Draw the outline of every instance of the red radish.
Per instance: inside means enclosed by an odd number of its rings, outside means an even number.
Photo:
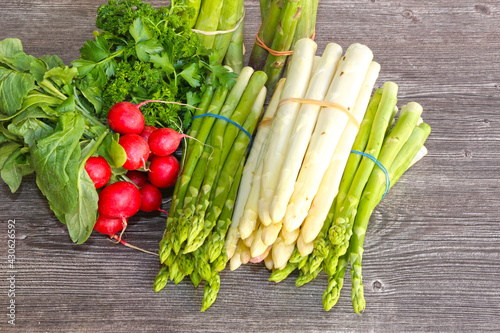
[[[179,133],[173,129],[167,128],[160,128],[151,133],[148,140],[149,145],[152,153],[158,156],[166,156],[171,154],[176,151],[180,143],[181,139],[186,137],[191,138],[187,135]]]
[[[90,177],[94,183],[96,188],[97,189],[102,187],[109,182],[112,172],[111,168],[105,158],[100,156],[96,157],[90,157],[87,161],[85,165],[85,169]]]
[[[139,107],[129,102],[120,102],[112,106],[108,114],[108,121],[109,125],[112,130],[121,134],[139,134],[143,131],[145,124],[144,116],[139,109]]]
[[[146,161],[148,160],[150,149],[147,142],[140,136],[136,134],[127,134],[119,138],[119,143],[124,149],[127,155],[127,160],[122,167],[128,170],[135,170],[145,166]]]
[[[167,156],[155,156],[151,162],[149,168],[148,177],[150,182],[155,186],[159,188],[167,188],[174,185],[176,183],[179,173],[180,165],[176,158],[171,155]]]
[[[116,218],[110,218],[99,215],[99,216],[95,225],[94,224],[94,229],[99,232],[106,235],[112,236],[121,231],[124,227],[124,223],[121,218],[114,219]],[[125,224],[126,226],[127,219],[125,219]]]
[[[129,182],[123,181],[119,181],[105,187],[99,194],[98,210],[99,214],[105,217],[120,219],[126,224],[126,218],[133,216],[139,211],[141,204],[141,194],[135,185]]]
[[[162,199],[162,195],[160,190],[156,187],[150,184],[146,184],[140,189],[141,197],[141,210],[145,212],[161,211],[162,212],[168,213],[161,209]]]
[[[134,170],[130,170],[132,171],[129,171],[125,174],[127,178],[128,178],[135,184],[140,188],[145,185],[148,181],[148,178],[146,173],[144,172]]]
[[[153,131],[157,130],[157,128],[156,127],[147,125],[148,126],[145,126],[143,130],[139,135],[145,139],[147,142],[150,135]]]

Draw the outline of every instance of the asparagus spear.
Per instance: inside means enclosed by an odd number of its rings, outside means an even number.
[[[206,159],[201,159],[197,164],[197,168],[193,174],[193,180],[191,180],[189,190],[184,199],[184,218],[178,229],[179,241],[176,245],[180,246],[187,238],[188,235],[201,219],[197,216],[193,216],[195,213],[200,214],[197,210],[198,196],[209,196],[211,189],[220,160],[220,156],[222,149],[224,131],[227,124],[227,120],[219,119],[214,122],[210,137],[207,141],[211,144],[205,150]],[[247,66],[240,76],[229,94],[228,94],[223,106],[218,113],[227,118],[231,117],[243,93],[247,86],[253,71],[253,70]],[[205,163],[208,159],[208,165]]]
[[[194,141],[193,146],[186,159],[186,162],[177,183],[179,187],[175,194],[171,204],[170,215],[166,222],[168,226],[170,223],[169,231],[172,248],[177,249],[177,253],[180,248],[180,243],[175,232],[177,229],[178,218],[181,214],[185,195],[189,186],[190,181],[199,159],[204,149],[204,147],[201,142],[205,142],[216,119],[212,117],[203,117],[204,120],[198,133],[197,138],[199,142]],[[210,105],[207,110],[208,113],[218,114],[220,111],[226,98],[228,91],[228,87],[219,86],[216,91]]]
[[[197,234],[194,237],[191,233],[184,251],[186,253],[192,252],[201,245],[214,226],[221,212],[221,208],[227,197],[234,179],[236,171],[247,150],[250,140],[246,133],[240,131],[227,158],[221,171],[220,176],[214,191],[215,195],[207,210],[208,213],[205,219],[203,229]],[[265,99],[266,90],[261,87],[261,91],[255,101],[254,105],[250,107],[251,111],[244,123],[243,127],[248,133],[253,133],[262,112],[262,106]],[[225,139],[228,132],[231,128],[227,128],[223,139]],[[240,104],[244,101],[245,93]],[[223,156],[220,161],[225,161]],[[251,80],[248,88],[251,88]],[[238,107],[234,114],[240,109]],[[232,142],[232,140],[228,140],[227,142]]]
[[[381,173],[377,167],[373,171],[362,195],[353,229],[353,233],[349,250],[351,265],[352,299],[354,310],[358,313],[363,312],[365,304],[362,283],[361,264],[363,251],[363,244],[369,219],[374,209],[380,201],[385,190],[385,174]],[[423,145],[430,132],[430,128],[427,124],[423,123],[413,129],[410,136],[405,143],[395,158],[390,162],[386,161],[391,181],[391,186],[393,186],[397,180],[408,167],[415,156]],[[387,138],[385,142],[395,140],[395,133]],[[397,124],[406,120],[401,117]],[[411,131],[410,127],[405,130]]]
[[[348,253],[347,253],[338,258],[337,270],[334,274],[330,275],[328,282],[328,286],[323,295],[323,306],[325,311],[329,311],[337,302],[340,295],[340,291],[343,287],[345,271],[346,270],[349,258]]]
[[[221,13],[217,30],[222,31],[233,29],[236,25],[240,18],[241,8],[239,7],[243,7],[243,0],[232,0],[230,1],[223,1],[223,5]],[[219,34],[215,36],[213,47],[212,49],[217,51],[219,56],[218,64],[222,63],[228,49],[232,37],[232,33],[227,33],[223,34]]]
[[[272,50],[279,51],[289,51],[292,44],[298,20],[301,14],[300,0],[285,0],[285,3],[281,12],[280,22],[277,27],[275,35],[271,47]],[[264,66],[264,70],[268,76],[268,81],[266,85],[269,89],[273,89],[276,84],[281,77],[286,60],[286,56],[275,56],[269,53]]]
[[[259,37],[266,46],[270,46],[276,33],[277,26],[280,21],[282,8],[284,4],[285,0],[272,0],[269,10],[266,16],[262,16],[262,24],[259,33]],[[256,44],[254,44],[252,50],[249,60],[249,65],[257,70],[262,70],[264,67],[267,59],[268,51]]]
[[[156,277],[154,283],[154,291],[157,292],[161,291],[167,284],[169,275],[168,271],[168,267],[164,265],[162,265],[159,272]]]
[[[239,167],[234,181],[232,185],[223,209],[219,218],[217,222],[215,230],[213,230],[208,242],[209,243],[208,250],[208,255],[210,262],[214,262],[220,255],[224,248],[225,237],[228,229],[231,223],[231,216],[233,212],[234,204],[240,183],[242,175],[243,168],[244,162],[243,158]]]
[[[190,278],[192,283],[195,288],[199,285],[201,281],[201,277],[199,273],[195,270],[190,274]]]
[[[300,103],[287,103],[278,108],[269,138],[269,146],[264,159],[258,208],[258,213],[261,223],[267,226],[273,222],[270,212],[272,200],[279,180],[279,177],[287,149],[290,136],[300,107]],[[291,98],[303,98],[306,92],[312,69],[313,60],[317,45],[316,43],[308,39],[303,39],[297,43],[293,60],[291,64],[290,75],[286,81],[281,97],[282,99]]]
[[[381,88],[376,90],[369,102],[365,115],[362,121],[357,135],[351,149],[357,151],[364,151],[366,147],[375,115],[378,109],[382,95],[383,89]],[[345,169],[349,172],[344,172],[336,199],[335,216],[338,216],[341,207],[348,192],[360,162],[361,162],[362,156],[358,154],[350,154]]]
[[[179,221],[176,231],[178,236],[178,241],[174,243],[174,251],[178,254],[181,244],[187,239],[189,226],[196,208],[196,199],[200,190],[208,163],[210,155],[212,154],[212,146],[206,145],[193,173],[187,192],[187,194],[184,198],[182,214],[178,217]],[[212,133],[210,133],[207,142],[211,142]]]
[[[297,264],[288,262],[286,266],[282,269],[274,269],[268,281],[279,282],[285,279],[296,269],[298,265]]]
[[[373,161],[365,157],[361,162],[358,168],[338,217],[337,215],[329,231],[329,236],[330,240],[335,247],[335,254],[333,262],[347,251],[350,237],[352,233],[352,224],[359,198],[366,183],[374,167]],[[381,149],[384,136],[387,125],[397,100],[397,85],[391,82],[385,82],[381,101],[374,119],[369,138],[365,152],[377,158]],[[349,169],[344,172],[351,172]]]
[[[263,20],[266,16],[268,12],[271,5],[271,0],[260,0],[260,4],[261,20]]]
[[[322,179],[330,163],[333,154],[349,118],[346,114],[334,108],[323,108],[319,115],[313,134],[293,191],[290,201],[286,210],[285,218],[283,222],[284,228],[290,231],[299,228],[307,215],[313,199],[317,192]],[[342,106],[350,113],[354,106],[367,72],[374,56],[369,48],[360,44],[354,44],[349,47],[340,63],[325,99],[330,102],[334,102]]]
[[[322,106],[311,104],[302,104],[297,114],[296,119],[291,125],[288,147],[286,151],[284,160],[278,176],[279,180],[273,197],[270,209],[270,216],[275,224],[284,218],[288,203],[293,192],[296,179],[298,175],[312,135]],[[330,43],[325,49],[317,69],[312,75],[305,94],[304,98],[323,101],[330,85],[342,53],[342,49],[338,44]]]
[[[313,6],[314,8],[313,0],[301,0],[301,12],[300,17],[298,21],[293,40],[292,47],[294,46],[297,41],[303,38],[311,38],[313,34],[314,30],[313,22]]]
[[[190,17],[189,22],[190,22],[190,26],[192,29],[195,25],[196,24],[200,9],[201,4],[201,0],[185,0],[185,4],[190,8],[193,8],[194,12],[193,17]]]
[[[345,127],[330,161],[330,163],[324,175],[307,216],[302,225],[301,232],[301,236],[305,243],[312,243],[317,236],[320,230],[334,200],[338,192],[338,186],[341,181],[348,158],[349,158],[352,146],[358,132],[358,128],[350,121]],[[369,68],[352,111],[352,115],[357,119],[358,123],[362,122],[376,80],[381,67],[377,62],[372,62]]]
[[[220,288],[220,278],[218,274],[215,274],[210,280],[206,281],[204,288],[204,293],[202,307],[201,312],[203,312],[211,306],[215,301],[217,297],[218,292]]]
[[[208,1],[204,1],[202,2],[200,10],[195,27],[197,30],[206,31],[216,31],[218,27],[219,20],[224,2],[223,0],[212,0]],[[211,35],[206,35],[200,34],[200,45],[208,50],[212,49],[214,44],[215,36]]]
[[[258,130],[256,135],[247,161],[244,168],[240,185],[231,222],[231,227],[226,238],[226,242],[225,247],[230,259],[234,253],[239,236],[240,238],[239,230],[240,222],[243,216],[247,202],[250,197],[250,192],[253,191],[257,193],[256,204],[258,199],[258,189],[253,190],[254,186],[260,186],[260,178],[262,171],[262,159],[267,148],[268,136],[273,118],[275,114],[285,79],[278,83],[277,87],[261,121],[258,126]]]
[[[232,33],[231,40],[228,47],[224,61],[225,65],[230,66],[236,74],[240,73],[243,67],[243,56],[245,51],[243,42],[244,28],[244,21],[242,21],[238,28]],[[242,18],[244,14],[244,9],[243,0],[239,0],[241,1],[240,11],[238,17],[238,21]]]

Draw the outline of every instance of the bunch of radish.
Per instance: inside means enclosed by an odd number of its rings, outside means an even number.
[[[124,148],[127,158],[122,168],[129,170],[122,181],[118,181],[108,185],[112,175],[112,170],[106,159],[100,156],[88,158],[85,168],[97,189],[102,188],[99,194],[98,211],[99,217],[94,227],[96,231],[107,235],[125,245],[130,246],[121,240],[121,236],[127,227],[129,218],[133,216],[140,210],[146,212],[160,211],[169,214],[161,209],[162,199],[161,189],[173,186],[176,182],[179,174],[180,166],[178,160],[172,155],[177,149],[182,138],[187,136],[169,128],[158,128],[151,126],[145,126],[145,120],[139,108],[147,102],[137,105],[127,102],[121,102],[114,105],[108,113],[108,122],[111,130],[120,134],[119,144]]]

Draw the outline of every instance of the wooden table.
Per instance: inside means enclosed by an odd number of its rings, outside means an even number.
[[[199,313],[203,291],[186,280],[177,286],[170,284],[160,293],[152,293],[152,283],[159,267],[157,259],[113,244],[96,233],[82,246],[71,243],[65,227],[55,218],[31,177],[25,180],[17,193],[11,194],[3,182],[0,187],[0,332],[12,328],[7,323],[8,290],[7,241],[8,219],[16,221],[16,257],[15,276],[16,328],[20,331],[116,331],[120,332],[167,331],[259,332],[264,331],[376,331],[385,332],[422,331],[498,331],[500,327],[500,20],[500,4],[497,0],[457,1],[320,0],[316,35],[320,53],[330,40],[344,46],[357,42],[369,45],[382,69],[377,85],[389,80],[400,84],[399,106],[415,100],[424,106],[424,118],[434,129],[427,143],[429,155],[407,172],[378,207],[368,229],[363,268],[367,309],[361,317],[352,311],[348,278],[337,306],[328,313],[323,310],[320,300],[328,278],[323,274],[304,287],[296,288],[293,277],[279,284],[268,282],[269,272],[260,265],[247,265],[234,272],[224,271],[218,300],[207,313]],[[58,54],[67,63],[77,58],[82,43],[91,37],[97,7],[105,1],[35,0],[0,0],[0,38],[15,37],[22,39],[26,52],[33,55]],[[156,213],[135,218],[127,233],[127,240],[147,249],[155,250],[163,232],[165,219]],[[258,1],[246,1],[245,44],[249,50],[260,22]],[[153,5],[167,5],[167,1],[153,1]]]

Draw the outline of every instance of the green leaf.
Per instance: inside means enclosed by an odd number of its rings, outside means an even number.
[[[21,110],[24,110],[33,106],[43,104],[50,106],[56,106],[60,105],[63,101],[62,99],[45,94],[36,90],[32,90],[30,91],[29,91],[26,97],[23,101]]]
[[[200,80],[199,69],[196,63],[193,63],[188,66],[184,68],[184,69],[179,75],[188,82],[190,86],[194,87],[198,87],[200,84]]]
[[[150,60],[155,66],[156,67],[163,69],[166,73],[167,74],[173,73],[175,70],[173,64],[172,64],[168,55],[166,52],[162,52],[161,55],[157,54],[154,54],[150,55]]]
[[[76,206],[78,201],[78,192],[76,188],[78,177],[78,169],[80,154],[80,147],[79,142],[85,129],[85,123],[83,117],[76,113],[65,113],[62,114],[54,131],[51,135],[41,139],[32,146],[30,150],[33,166],[37,176],[37,184],[42,192],[48,199],[55,211],[66,214],[72,212]]]
[[[129,31],[136,43],[139,43],[145,41],[150,40],[153,36],[149,29],[145,26],[144,25],[141,19],[142,18],[136,18],[133,22],[129,29]]]
[[[23,172],[20,166],[17,165],[16,160],[21,154],[20,147],[11,154],[5,162],[2,167],[1,174],[2,179],[9,187],[12,193],[16,192],[22,182]]]
[[[146,62],[150,61],[150,55],[163,51],[163,47],[160,45],[156,39],[151,39],[149,40],[137,43],[135,47],[136,52],[139,59],[140,60]]]
[[[89,40],[86,42],[80,50],[81,56],[84,59],[89,60],[94,62],[98,62],[110,56],[111,52],[108,44],[105,38],[101,36],[97,36],[95,41]]]
[[[118,142],[119,138],[118,134],[109,133],[105,138],[103,142],[98,149],[98,154],[103,157],[107,160],[111,167],[116,168],[123,166],[127,159],[126,153],[124,149]]]
[[[0,169],[3,169],[4,165],[6,162],[16,150],[18,150],[21,146],[20,144],[11,142],[4,145],[0,147]]]
[[[0,60],[1,62],[1,57],[9,58],[13,58],[15,54],[16,53],[20,51],[22,52],[23,48],[21,40],[16,38],[7,38],[1,41],[0,42]]]
[[[75,100],[74,96],[70,96],[58,106],[55,111],[59,113],[61,113],[72,112],[76,110]]]
[[[35,88],[35,84],[33,76],[30,74],[17,72],[0,67],[0,113],[2,113],[10,116],[16,113],[21,107],[23,99],[26,97],[29,91]]]
[[[39,58],[39,60],[43,61],[46,65],[48,70],[56,67],[62,67],[64,66],[64,62],[56,55],[47,55]]]
[[[53,128],[42,121],[38,119],[34,118],[28,118],[23,121],[17,125],[13,123],[8,125],[8,129],[10,132],[23,138],[24,142],[31,147],[35,141],[45,137],[49,135],[53,132]]]
[[[49,79],[60,87],[72,84],[74,78],[78,75],[78,70],[73,67],[64,66],[66,67],[56,67],[49,70],[44,74],[44,79]]]
[[[37,82],[42,82],[44,78],[46,71],[47,73],[48,68],[46,63],[40,59],[37,59],[33,57],[31,62],[30,65],[29,71],[33,76]]]
[[[72,241],[78,244],[84,243],[90,235],[92,231],[97,218],[98,201],[99,197],[94,184],[84,167],[81,167],[80,174],[76,186],[78,193],[78,203],[73,211],[65,215],[66,224]]]

